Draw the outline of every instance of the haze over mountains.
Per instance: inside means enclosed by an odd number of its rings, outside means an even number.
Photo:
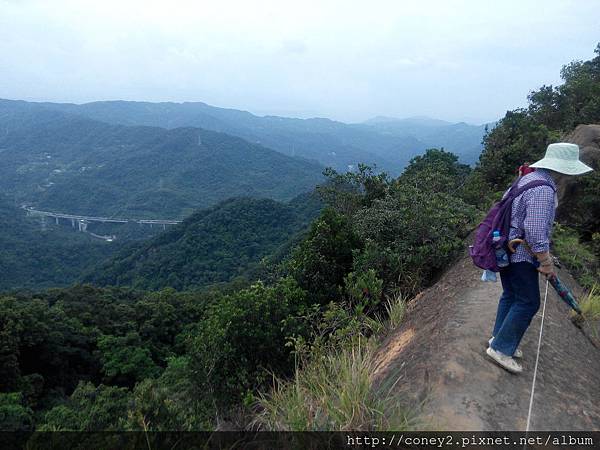
[[[0,100],[0,187],[19,201],[54,210],[93,215],[126,215],[138,217],[183,218],[196,209],[211,206],[224,199],[239,196],[264,197],[286,201],[303,192],[310,191],[322,180],[321,172],[327,165],[342,171],[354,168],[360,163],[370,164],[393,174],[400,172],[412,157],[431,147],[442,147],[454,152],[466,162],[474,162],[479,154],[484,127],[452,123],[426,118],[397,119],[377,118],[361,124],[346,124],[326,119],[296,119],[270,116],[260,117],[248,112],[214,107],[201,103],[153,103],[114,101],[90,103],[81,105]]]
[[[66,103],[45,103],[33,104],[39,107],[82,115],[93,119],[115,124],[156,126],[170,129],[180,127],[197,127],[238,136],[289,155],[315,160],[323,165],[345,170],[359,162],[374,164],[394,174],[399,173],[411,157],[429,148],[442,146],[458,155],[463,162],[473,163],[481,150],[481,141],[485,125],[477,126],[418,117],[401,120],[369,121],[362,124],[348,124],[323,118],[299,119],[274,116],[261,117],[245,111],[215,107],[200,102],[188,103],[159,103],[120,101],[103,101],[78,105]]]
[[[187,127],[168,130],[156,127],[114,125],[81,116],[48,109],[25,103],[0,102],[0,187],[17,201],[30,203],[47,209],[89,215],[182,218],[196,209],[210,206],[224,199],[243,195],[288,200],[301,193],[312,190],[322,179],[322,167],[313,162],[290,157],[237,137],[203,129]]]

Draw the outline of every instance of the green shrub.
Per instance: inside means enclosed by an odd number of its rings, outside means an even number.
[[[225,296],[216,304],[211,306],[206,318],[191,341],[188,349],[191,359],[191,368],[196,385],[196,393],[199,398],[204,398],[208,406],[223,409],[240,402],[245,392],[263,385],[270,379],[269,371],[279,374],[289,374],[293,369],[293,359],[286,345],[287,337],[304,333],[302,322],[293,318],[301,315],[305,308],[306,294],[292,279],[288,278],[269,288],[260,282],[247,289]]]
[[[123,429],[126,420],[128,408],[130,404],[130,398],[128,389],[102,385],[96,386],[88,382],[81,382],[65,404],[60,405],[53,408],[44,414],[44,423],[38,427],[40,431],[114,431]]]
[[[320,218],[313,223],[307,236],[294,252],[288,264],[288,270],[302,288],[308,292],[313,303],[325,304],[340,297],[345,276],[352,270],[353,251],[363,245],[352,229],[351,220],[330,208],[324,210]]]
[[[452,194],[459,192],[471,170],[469,166],[458,162],[458,157],[452,153],[439,149],[432,148],[427,150],[424,154],[412,158],[409,164],[396,182],[417,188],[419,191],[436,192],[442,192]]]
[[[364,253],[356,257],[354,271],[366,271],[372,267],[384,281],[383,285],[386,290],[397,287],[410,295],[431,281],[432,277],[447,265],[459,249],[463,248],[463,239],[468,232],[475,216],[475,209],[452,195],[422,191],[408,185],[400,184],[393,194],[381,200],[374,201],[372,207],[360,209],[355,218],[355,229],[359,237],[367,243]]]
[[[0,393],[0,431],[28,431],[32,429],[33,425],[33,411],[28,406],[24,404],[23,397],[20,392],[14,392],[12,393]]]
[[[98,347],[101,354],[101,359],[106,380],[112,384],[119,384],[128,386],[132,386],[135,382],[157,375],[159,369],[152,360],[150,351],[142,345],[139,334],[135,332],[130,332],[121,337],[113,336],[101,336],[98,340]]]
[[[367,272],[359,273],[350,272],[344,280],[345,284],[345,290],[356,315],[366,314],[381,302],[383,281],[378,278],[375,269],[369,269]]]
[[[169,359],[167,367],[160,377],[155,379],[146,379],[136,385],[132,395],[133,403],[128,415],[127,428],[135,430],[154,431],[193,431],[210,429],[210,421],[212,417],[208,416],[194,394],[193,374],[190,367],[190,361],[188,357],[176,357]]]
[[[556,254],[577,280],[583,287],[589,289],[596,283],[600,281],[600,266],[598,258],[593,252],[591,248],[581,242],[578,234],[575,230],[559,224],[556,224],[553,231],[553,249]]]

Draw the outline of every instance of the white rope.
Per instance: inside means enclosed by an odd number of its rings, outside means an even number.
[[[528,433],[530,428],[530,422],[532,411],[533,402],[534,396],[535,386],[537,375],[538,365],[543,331],[545,312],[547,296],[548,296],[549,281],[547,278],[542,314],[538,344],[533,378],[529,405],[529,409],[527,419],[526,429],[526,433]]]

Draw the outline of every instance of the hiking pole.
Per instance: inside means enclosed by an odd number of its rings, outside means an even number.
[[[541,319],[540,330],[538,341],[534,371],[531,390],[529,406],[526,424],[526,439],[530,430],[530,426],[532,414],[533,405],[535,389],[537,377],[539,361],[540,352],[542,341],[542,337],[544,324],[545,314],[548,292],[548,288],[549,280],[547,280],[546,285],[543,306]],[[527,448],[527,438],[526,440],[524,450]]]
[[[562,300],[581,316],[582,312],[577,301],[572,293],[560,279],[557,275],[553,273],[547,276],[547,279]],[[515,253],[515,245],[522,244],[534,259],[534,264],[537,268],[540,265],[535,255],[531,250],[531,249],[526,241],[522,239],[514,239],[508,242],[508,249],[513,253]]]

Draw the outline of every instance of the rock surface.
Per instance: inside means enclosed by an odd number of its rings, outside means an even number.
[[[589,166],[596,170],[600,170],[600,125],[578,125],[574,131],[565,138],[565,142],[570,142],[576,144],[580,147],[580,159]],[[557,218],[561,219],[567,217],[567,209],[569,205],[568,198],[573,198],[579,195],[580,183],[581,177],[571,176],[563,176],[558,180],[557,187],[557,192],[559,199],[559,204],[557,212]]]
[[[437,284],[425,291],[410,304],[404,322],[383,344],[378,354],[379,364],[376,374],[377,382],[396,383],[397,389],[404,390],[411,400],[422,404],[423,419],[429,428],[448,430],[525,430],[540,328],[542,307],[534,319],[521,344],[524,372],[519,375],[510,374],[488,360],[485,351],[490,335],[501,290],[501,283],[480,282],[481,271],[474,266],[465,252],[456,264],[444,274]],[[530,430],[600,430],[600,351],[570,319],[570,310],[549,286]],[[558,275],[578,296],[582,293],[571,276],[562,269]],[[545,279],[540,276],[540,287],[543,301],[546,285]]]

